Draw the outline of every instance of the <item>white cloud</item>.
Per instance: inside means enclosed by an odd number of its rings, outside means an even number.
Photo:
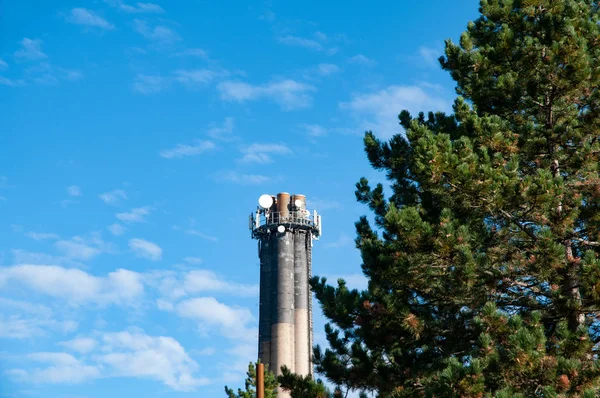
[[[303,124],[299,126],[305,131],[308,136],[313,137],[321,137],[327,135],[327,129],[326,129],[322,126],[315,124]]]
[[[329,39],[328,37],[325,33],[318,31],[314,33],[314,36],[319,40],[323,42],[329,41],[327,40]]]
[[[314,40],[299,37],[295,36],[288,35],[286,36],[278,37],[277,40],[281,43],[287,45],[294,46],[298,46],[314,50],[321,51],[323,50],[323,46],[318,42]]]
[[[222,76],[228,75],[228,71],[219,71],[208,69],[189,69],[185,70],[181,69],[174,72],[174,79],[187,87],[205,86],[216,78]]]
[[[171,337],[161,336],[149,336],[141,330],[133,330],[101,334],[97,344],[83,343],[79,342],[75,345],[90,351],[88,356],[77,358],[71,354],[60,352],[40,352],[27,355],[26,359],[46,365],[46,367],[38,367],[31,370],[11,369],[8,374],[25,382],[34,383],[64,383],[75,384],[102,377],[130,377],[156,380],[176,391],[192,391],[203,385],[211,383],[208,379],[196,376],[198,365],[186,352],[179,342]],[[72,346],[73,341],[64,343],[68,346]]]
[[[160,76],[155,76],[140,74],[138,74],[135,78],[133,85],[133,89],[138,92],[142,94],[153,94],[158,93],[164,90],[168,85],[168,81],[164,78]]]
[[[24,81],[22,80],[15,80],[0,76],[0,85],[4,85],[6,86],[13,87],[20,86],[24,84]]]
[[[80,187],[75,185],[70,185],[72,186],[67,187],[67,193],[71,196],[77,197],[78,196],[82,196]]]
[[[14,264],[21,264],[25,263],[32,264],[46,264],[67,265],[81,268],[82,264],[68,257],[54,256],[44,253],[31,252],[19,249],[12,250]]]
[[[25,234],[27,236],[33,239],[38,241],[43,240],[52,240],[60,238],[57,234],[53,233],[39,233],[30,231]]]
[[[0,338],[13,339],[27,339],[39,337],[45,335],[48,330],[64,332],[73,332],[77,327],[77,323],[73,321],[58,321],[49,319],[34,317],[25,318],[21,315],[16,314],[10,316],[0,315]]]
[[[28,60],[38,60],[47,58],[47,55],[41,51],[41,40],[35,40],[27,38],[23,38],[20,43],[22,48],[14,53],[14,55],[17,59]]]
[[[84,75],[81,71],[61,68],[56,68],[56,70],[60,73],[61,77],[67,80],[72,81],[76,81],[81,79],[85,76]]]
[[[254,143],[242,149],[243,156],[240,162],[249,163],[259,163],[264,164],[273,162],[271,155],[281,155],[290,154],[292,151],[286,146],[282,144],[266,144]]]
[[[194,294],[204,292],[213,292],[215,291],[227,293],[234,295],[252,297],[258,293],[258,286],[254,285],[246,285],[224,281],[217,276],[214,272],[207,270],[192,270],[185,275],[183,285],[184,290],[189,294]]]
[[[58,343],[59,345],[63,346],[72,351],[74,351],[82,354],[86,354],[94,350],[97,345],[97,341],[92,338],[79,337],[71,340]]]
[[[338,49],[336,48],[327,48],[317,41],[300,37],[289,35],[277,37],[278,42],[290,46],[296,46],[306,48],[315,51],[321,52],[325,52],[330,55],[337,53]],[[318,34],[316,38],[319,38]]]
[[[99,195],[99,198],[105,203],[109,205],[117,205],[122,200],[126,200],[127,198],[126,192],[120,189],[115,189],[115,190],[108,192],[103,193]]]
[[[147,206],[143,207],[135,208],[129,212],[117,213],[115,216],[120,220],[126,222],[141,222],[145,221],[145,216],[150,213],[151,208]]]
[[[71,355],[65,353],[43,352],[29,354],[25,357],[30,360],[49,365],[45,368],[39,368],[29,371],[22,370],[12,371],[12,373],[20,375],[22,379],[33,383],[74,384],[83,382],[100,376],[100,371],[97,367],[86,365]]]
[[[202,259],[198,257],[194,257],[188,256],[189,257],[185,257],[183,260],[189,264],[197,265],[201,263],[202,263]]]
[[[147,22],[136,18],[133,22],[135,31],[140,34],[147,39],[153,41],[164,44],[172,43],[180,40],[180,36],[174,31],[168,27],[163,25],[159,25],[152,27],[149,26]]]
[[[372,66],[376,65],[376,61],[373,60],[369,58],[362,54],[359,54],[349,58],[348,62],[361,65],[368,66]]]
[[[237,338],[249,340],[253,340],[256,334],[254,330],[251,331],[245,326],[254,320],[253,316],[247,308],[237,307],[231,307],[221,303],[212,297],[199,297],[182,301],[175,306],[175,312],[182,317],[191,319],[197,322],[200,330],[206,330],[212,327],[218,327],[222,334],[230,338]]]
[[[225,181],[234,183],[242,185],[257,185],[269,182],[272,180],[271,177],[266,176],[257,174],[249,174],[239,173],[235,171],[225,171],[214,174],[215,180],[220,181]]]
[[[203,50],[199,48],[192,48],[173,54],[173,56],[180,57],[194,57],[205,58],[207,57],[207,53]]]
[[[216,148],[216,146],[213,142],[209,141],[199,141],[193,145],[185,144],[179,144],[173,148],[160,151],[160,156],[167,159],[178,158],[189,156],[194,156]]]
[[[427,66],[432,67],[439,67],[438,58],[443,55],[443,51],[436,48],[432,48],[423,46],[421,46],[418,52],[421,59]]]
[[[165,13],[164,9],[158,5],[153,3],[138,2],[134,5],[127,4],[121,0],[105,0],[105,2],[125,12],[130,13],[139,13],[137,14],[146,13]]]
[[[2,59],[0,57],[0,69],[8,69],[9,67],[7,63]]]
[[[139,257],[146,258],[155,261],[160,260],[162,256],[162,249],[156,244],[143,239],[134,238],[129,240],[129,246],[132,251]]]
[[[140,331],[125,331],[116,333],[104,333],[103,338],[102,354],[95,356],[98,362],[113,369],[115,375],[122,377],[129,377],[148,378],[159,381],[177,391],[194,391],[197,387],[211,383],[208,379],[195,376],[199,366],[186,352],[179,342],[171,337],[159,336],[149,336]]]
[[[341,70],[337,65],[333,64],[332,64],[323,63],[318,65],[318,72],[323,76],[328,76],[337,73]]]
[[[90,10],[83,8],[73,8],[70,13],[71,14],[67,16],[66,20],[71,23],[81,25],[93,27],[97,27],[102,29],[111,30],[115,27],[105,19],[101,17],[94,12]]]
[[[211,270],[203,269],[193,269],[185,272],[165,271],[158,271],[150,272],[144,275],[145,283],[157,290],[160,295],[162,300],[160,304],[165,307],[171,304],[172,301],[188,296],[192,296],[202,293],[222,294],[226,296],[254,297],[258,295],[259,285],[254,285],[244,284],[226,280]]]
[[[261,85],[252,85],[244,82],[234,81],[226,81],[219,84],[217,88],[220,94],[222,100],[242,102],[264,98],[270,98],[279,104],[282,109],[287,110],[306,108],[311,105],[312,98],[309,93],[316,91],[316,87],[289,79],[276,81]]]
[[[105,244],[99,237],[94,237],[90,239],[86,239],[76,236],[69,240],[60,240],[55,243],[56,248],[62,252],[67,258],[82,260],[88,260],[98,255],[103,252],[109,251],[109,245]]]
[[[340,103],[340,108],[350,111],[359,121],[363,130],[370,130],[382,137],[389,137],[400,132],[398,117],[399,113],[405,109],[415,114],[421,111],[451,111],[451,103],[440,97],[433,96],[418,86],[402,86],[392,85],[377,91],[354,95],[352,101]]]
[[[37,304],[5,298],[0,298],[0,338],[21,339],[28,339],[43,336],[49,331],[66,333],[74,331],[78,326],[76,322],[68,320],[56,320],[52,310],[43,304]]]
[[[353,239],[347,235],[341,234],[338,239],[332,242],[325,243],[324,246],[328,248],[339,248],[346,247],[353,243]]]
[[[307,201],[307,207],[312,209],[316,209],[319,213],[329,209],[337,209],[341,208],[341,204],[339,202],[331,200],[319,198],[320,197],[310,197]]]
[[[114,224],[109,225],[107,228],[113,235],[118,236],[122,235],[126,230],[126,228],[119,224],[114,223]]]
[[[195,229],[189,229],[185,231],[188,234],[192,235],[197,236],[203,239],[215,242],[219,240],[217,239],[219,238],[205,234]]]
[[[119,269],[109,273],[104,277],[95,276],[78,269],[49,265],[35,265],[24,264],[0,268],[0,286],[13,285],[20,285],[31,290],[56,298],[66,300],[73,305],[78,305],[87,303],[106,304],[129,304],[143,294],[144,289],[140,274],[124,269]]]
[[[234,118],[230,117],[225,118],[222,126],[214,126],[209,129],[207,133],[211,138],[221,140],[227,141],[232,139],[231,135],[233,131],[234,125]]]

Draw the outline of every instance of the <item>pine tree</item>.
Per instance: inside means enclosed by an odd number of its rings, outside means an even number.
[[[479,19],[469,24],[458,45],[448,40],[440,64],[456,82],[457,95],[451,115],[433,111],[414,118],[404,110],[398,116],[405,133],[382,142],[371,131],[365,134],[364,147],[372,167],[384,172],[392,188],[388,195],[381,184],[372,187],[364,177],[357,185],[356,198],[373,212],[372,222],[366,215],[356,223],[356,245],[362,256],[362,270],[370,282],[366,291],[349,290],[342,279],[334,288],[325,279],[313,278],[310,283],[330,323],[326,327],[329,349],[314,348],[316,370],[336,385],[361,391],[373,391],[380,397],[600,397],[600,368],[596,351],[600,338],[600,141],[600,19],[596,0],[481,0]]]
[[[237,393],[225,385],[225,391],[228,398],[256,398],[256,385],[257,379],[256,364],[251,362],[248,365],[247,377],[245,383],[245,390],[238,389]],[[276,398],[276,391],[278,384],[275,375],[269,370],[267,365],[264,365],[265,398]]]

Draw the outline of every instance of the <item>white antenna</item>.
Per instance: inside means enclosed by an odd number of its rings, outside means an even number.
[[[265,209],[266,209],[270,208],[273,204],[273,198],[270,196],[272,195],[264,194],[260,196],[258,202],[261,207]]]

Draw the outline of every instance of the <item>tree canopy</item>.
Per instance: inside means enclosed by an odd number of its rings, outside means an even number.
[[[383,171],[392,188],[389,192],[363,178],[357,183],[356,198],[373,212],[356,222],[356,245],[362,256],[362,269],[369,282],[367,291],[349,290],[343,281],[332,287],[324,278],[314,277],[310,283],[329,323],[326,327],[329,348],[314,347],[316,370],[336,385],[389,397],[596,397],[600,390],[600,370],[598,361],[600,285],[600,116],[600,33],[597,2],[588,0],[482,0],[479,19],[469,23],[458,44],[448,40],[440,64],[456,83],[456,97],[451,115],[434,111],[413,116],[403,110],[398,117],[404,131],[384,142],[368,131],[364,138],[365,152],[373,168]]]

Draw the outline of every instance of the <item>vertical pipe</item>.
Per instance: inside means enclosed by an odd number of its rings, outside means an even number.
[[[306,241],[307,235],[306,231],[302,230],[295,231],[294,244],[294,257],[295,297],[294,324],[295,342],[295,373],[304,376],[309,375],[309,360],[310,356],[309,345],[309,336],[310,330],[308,309],[309,309],[308,269]]]
[[[257,371],[256,380],[257,394],[257,398],[264,398],[264,392],[265,394],[264,387],[264,364],[260,362],[257,365],[256,373]]]
[[[294,354],[294,243],[293,234],[289,231],[278,234],[277,241],[278,266],[277,273],[277,304],[276,319],[272,329],[272,350],[273,370],[277,376],[281,374],[280,368],[285,365],[293,372],[295,371]]]
[[[258,354],[259,358],[262,363],[270,364],[271,358],[271,325],[273,322],[272,315],[271,294],[273,283],[272,279],[273,265],[273,245],[271,235],[266,235],[259,240],[260,248],[260,275],[259,308],[259,331]]]
[[[280,216],[282,220],[287,218],[289,216],[290,194],[285,192],[277,194],[277,206]]]

